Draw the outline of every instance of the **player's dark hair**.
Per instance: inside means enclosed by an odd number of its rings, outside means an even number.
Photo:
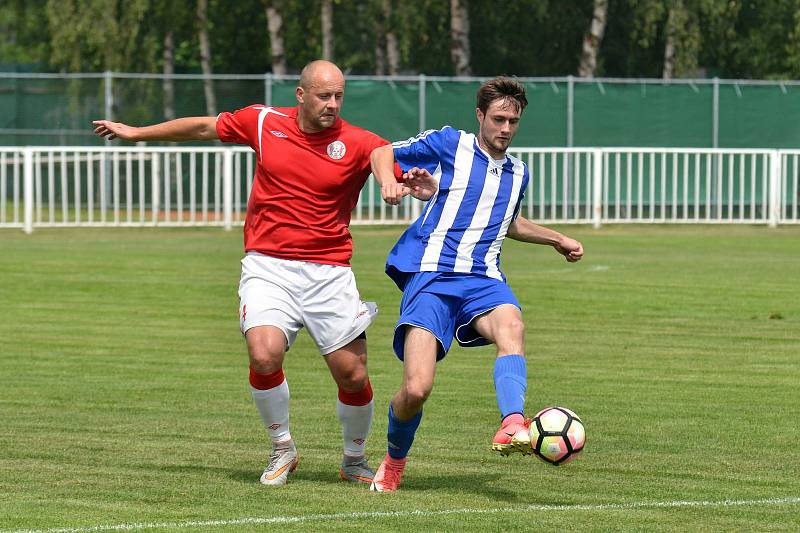
[[[477,107],[481,112],[485,114],[488,108],[493,101],[500,99],[505,99],[510,103],[515,104],[521,114],[527,104],[527,100],[524,86],[514,79],[502,76],[489,80],[482,84],[477,93]]]

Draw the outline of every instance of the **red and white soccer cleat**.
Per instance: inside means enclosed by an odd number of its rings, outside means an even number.
[[[516,413],[504,418],[501,426],[494,436],[491,449],[498,452],[502,455],[507,456],[513,453],[520,453],[524,455],[530,455],[532,452],[530,438],[530,429],[531,419],[526,419],[522,414]]]
[[[388,453],[378,469],[373,480],[369,490],[379,492],[394,492],[399,488],[407,458],[397,459],[392,458]]]

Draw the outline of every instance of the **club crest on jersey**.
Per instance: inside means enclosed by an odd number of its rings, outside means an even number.
[[[327,153],[329,157],[335,160],[338,160],[343,158],[346,152],[346,145],[341,141],[337,140],[327,145]]]
[[[287,134],[277,130],[270,130],[270,133],[275,136],[281,138],[286,138],[288,137]]]

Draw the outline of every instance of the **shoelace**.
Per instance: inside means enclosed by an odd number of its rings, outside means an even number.
[[[287,449],[275,449],[270,456],[270,461],[267,470],[272,470],[276,465],[279,460],[284,453],[290,451]]]
[[[343,465],[343,468],[356,467],[364,469],[368,469],[368,464],[366,460],[367,459],[363,459],[357,462],[347,463]]]

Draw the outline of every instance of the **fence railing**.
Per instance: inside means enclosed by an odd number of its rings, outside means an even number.
[[[522,215],[543,223],[581,223],[599,226],[605,223],[737,223],[778,225],[798,223],[800,150],[772,150],[613,148],[594,149],[514,148],[510,152],[527,163],[532,176],[522,208]],[[113,226],[231,226],[243,223],[255,168],[254,153],[246,147],[0,147],[0,227],[17,227],[29,232],[38,227]],[[351,216],[354,224],[381,224],[408,223],[420,213],[420,202],[408,197],[397,207],[384,204],[374,179],[369,179]]]

